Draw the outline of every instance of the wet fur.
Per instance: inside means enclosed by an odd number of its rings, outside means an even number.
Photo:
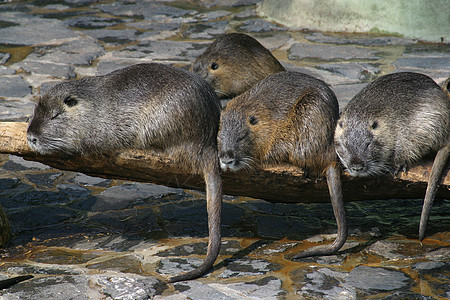
[[[387,173],[395,174],[402,169],[408,167],[428,155],[440,151],[440,160],[435,161],[425,200],[420,229],[420,240],[424,237],[425,226],[434,196],[436,187],[447,161],[450,142],[450,98],[432,79],[423,74],[407,72],[402,72],[382,76],[367,86],[351,100],[343,112],[336,127],[335,138],[336,151],[343,164],[352,176],[364,176],[379,175]],[[444,86],[444,90],[448,86],[448,81]]]
[[[319,174],[326,174],[333,206],[338,224],[338,238],[332,246],[320,251],[308,251],[295,257],[330,254],[338,250],[345,243],[347,231],[341,188],[340,171],[333,145],[333,135],[339,111],[338,103],[334,94],[325,83],[311,76],[295,72],[281,72],[269,76],[258,83],[251,89],[230,101],[222,113],[218,137],[219,155],[221,166],[224,170],[230,170],[234,171],[262,165],[274,165],[282,163],[290,163],[303,168],[312,173]]]
[[[192,279],[202,275],[209,270],[217,257],[220,246],[220,220],[222,188],[217,155],[217,135],[220,113],[220,103],[212,88],[199,76],[170,66],[152,63],[134,65],[102,76],[88,77],[79,80],[64,82],[54,87],[39,100],[28,128],[27,138],[32,149],[41,154],[60,152],[65,153],[87,155],[98,153],[106,153],[128,148],[137,149],[153,148],[165,153],[190,172],[204,175],[206,183],[210,237],[207,256],[204,264],[194,271],[172,278],[173,281]]]
[[[232,98],[248,90],[258,82],[269,75],[279,72],[284,71],[284,68],[272,54],[254,38],[248,35],[241,33],[230,33],[222,36],[217,39],[196,59],[191,67],[192,71],[198,74],[207,80],[215,90],[219,98]],[[217,65],[217,69],[212,68],[213,63]]]

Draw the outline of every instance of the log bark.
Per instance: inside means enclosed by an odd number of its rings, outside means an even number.
[[[39,155],[31,151],[26,140],[26,132],[27,124],[22,122],[0,122],[0,153],[16,155],[29,160],[37,161],[58,169],[80,172],[92,176],[155,183],[173,187],[204,190],[204,181],[201,176],[188,173],[177,165],[169,158],[162,154],[151,150],[145,151],[127,150],[112,154],[88,157],[75,157],[65,160],[57,155]],[[301,169],[292,165],[284,165],[273,167],[267,167],[249,172],[222,173],[224,194],[253,197],[273,202],[304,203],[329,202],[329,195],[325,178],[308,178]],[[352,178],[346,174],[342,175],[343,185],[343,192],[345,201],[403,198],[424,198],[428,177],[431,170],[432,161],[424,161],[393,178],[389,176],[373,178]],[[436,198],[450,199],[450,184],[449,163],[441,182]]]

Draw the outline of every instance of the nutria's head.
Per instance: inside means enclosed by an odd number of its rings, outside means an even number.
[[[195,61],[190,69],[207,80],[215,90],[219,98],[232,98],[244,92],[249,89],[258,82],[269,75],[279,72],[284,71],[284,68],[270,52],[255,39],[245,34],[237,33],[233,33],[223,35],[214,41]]]
[[[342,163],[351,176],[362,176],[379,175],[388,172],[393,172],[393,155],[392,146],[388,139],[389,131],[386,127],[386,124],[381,120],[374,118],[363,120],[357,117],[355,112],[345,111],[349,113],[343,113],[337,123],[334,136],[335,150]]]
[[[237,107],[233,104],[238,104],[242,100],[237,97],[233,103],[229,103],[222,113],[220,123],[218,137],[218,145],[220,165],[223,170],[237,171],[243,169],[250,169],[254,167],[261,158],[261,146],[268,143],[263,139],[267,139],[270,134],[270,121],[264,115],[261,110],[255,108],[250,106],[243,106]]]

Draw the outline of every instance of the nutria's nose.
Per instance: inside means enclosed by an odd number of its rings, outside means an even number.
[[[362,164],[355,164],[350,167],[350,171],[356,173],[362,172],[364,169],[364,165]]]
[[[235,160],[235,156],[233,151],[229,150],[227,151],[220,151],[219,154],[219,159],[222,166],[222,167],[226,168],[230,168],[233,164]]]
[[[27,136],[27,140],[30,145],[36,145],[37,143],[37,138],[32,134],[28,133]]]

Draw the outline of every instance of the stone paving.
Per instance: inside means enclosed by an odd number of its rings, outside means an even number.
[[[220,255],[213,270],[199,280],[170,284],[166,281],[169,276],[190,270],[201,263],[206,252],[207,234],[205,193],[150,184],[104,179],[58,170],[13,156],[0,155],[0,202],[11,222],[13,238],[10,244],[0,251],[0,280],[30,273],[35,277],[0,291],[0,299],[380,299],[445,299],[450,297],[450,201],[438,199],[433,207],[427,238],[421,244],[417,238],[422,199],[365,201],[346,204],[351,234],[344,248],[336,255],[291,261],[291,256],[305,249],[330,242],[335,236],[335,224],[330,204],[275,204],[251,198],[225,196],[222,231],[224,236]],[[256,0],[171,2],[65,0],[61,1],[38,1],[0,2],[0,121],[26,121],[34,106],[31,100],[58,82],[90,75],[103,74],[131,64],[154,61],[186,68],[219,35],[228,32],[245,32],[260,40],[288,69],[304,72],[325,80],[335,92],[342,108],[364,85],[381,75],[397,71],[416,71],[429,75],[439,84],[450,75],[450,46],[446,44],[431,44],[394,36],[355,34],[336,34],[290,29],[258,17]]]

